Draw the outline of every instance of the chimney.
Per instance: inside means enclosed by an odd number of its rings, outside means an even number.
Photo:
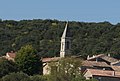
[[[11,53],[14,53],[14,51],[11,51]]]
[[[89,54],[87,57],[87,61],[89,58]]]
[[[107,55],[110,57],[110,54]]]
[[[102,69],[105,70],[105,68]]]

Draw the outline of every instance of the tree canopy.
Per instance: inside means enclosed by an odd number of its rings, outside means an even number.
[[[4,54],[9,51],[14,50],[12,51],[17,51],[23,46],[29,44],[33,45],[33,47],[39,52],[37,53],[43,57],[48,57],[59,56],[60,46],[60,39],[64,29],[66,21],[51,20],[49,19],[44,20],[40,19],[35,19],[33,20],[22,20],[18,21],[10,20],[1,20],[0,23],[0,51],[1,49],[0,55]],[[106,22],[101,22],[97,23],[93,22],[92,23],[80,22],[70,21],[69,24],[70,30],[72,37],[72,48],[71,50],[73,55],[81,55],[84,57],[85,57],[89,54],[90,55],[102,53],[106,53],[105,54],[109,53],[113,56],[119,58],[120,58],[120,35],[120,24],[112,25],[111,23],[104,21]]]
[[[19,70],[29,75],[40,74],[42,74],[42,61],[39,59],[41,59],[39,55],[37,53],[35,49],[30,45],[26,45],[26,46],[21,47],[21,49],[17,52],[15,60],[15,62],[18,66]]]
[[[63,58],[56,62],[53,62],[49,63],[50,70],[49,68],[50,72],[50,76],[49,74],[48,79],[49,77],[48,81],[97,81],[93,79],[87,80],[85,79],[80,71],[80,67],[82,66],[82,60],[78,58],[74,58],[66,57],[68,58]]]
[[[1,77],[13,72],[17,72],[18,71],[17,67],[15,63],[11,61],[9,61],[3,58],[0,58],[0,79]]]

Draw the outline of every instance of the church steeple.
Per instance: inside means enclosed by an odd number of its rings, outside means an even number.
[[[61,39],[61,44],[60,57],[62,57],[69,56],[71,53],[70,48],[71,50],[71,43],[70,30],[68,26],[68,22],[67,22],[62,36]]]
[[[68,27],[68,22],[67,22],[63,33],[62,38],[69,37],[70,37],[70,29]]]

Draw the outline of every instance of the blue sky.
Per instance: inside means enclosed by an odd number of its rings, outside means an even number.
[[[15,20],[32,19],[52,19],[63,20],[68,21],[66,20],[72,21],[89,22],[99,22],[108,21],[115,24],[119,22],[120,22],[120,0],[0,0],[0,18],[4,20]]]

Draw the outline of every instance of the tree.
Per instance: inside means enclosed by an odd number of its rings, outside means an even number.
[[[47,81],[47,77],[46,77],[42,75],[33,75],[35,76],[31,76],[30,79],[33,81]]]
[[[82,61],[80,58],[70,57],[72,58],[68,57],[67,58],[63,58],[61,59],[57,62],[52,62],[48,65],[51,67],[50,71],[51,69],[51,74],[46,77],[48,77],[48,81],[97,81],[93,79],[87,80],[84,78],[80,71],[80,68],[82,64],[81,65]]]
[[[64,58],[62,59],[57,62],[53,62],[48,65],[51,67],[51,73],[50,78],[51,80],[49,81],[70,81],[74,78],[78,76],[81,76],[80,69],[81,64],[81,60],[76,58]]]
[[[0,81],[33,81],[31,80],[30,80],[29,76],[27,74],[23,73],[10,73],[10,74],[3,77],[2,77]]]
[[[0,77],[4,76],[9,73],[13,72],[17,72],[18,71],[17,67],[15,63],[11,61],[6,60],[8,59],[0,58]]]
[[[24,71],[22,72],[29,74],[27,75],[41,74],[42,74],[42,62],[39,55],[38,55],[36,50],[30,45],[28,45],[21,47],[21,48],[17,53],[15,60],[15,61],[18,66],[20,71]]]
[[[79,76],[74,78],[70,81],[98,81],[95,79],[86,80],[84,77],[81,76]]]

